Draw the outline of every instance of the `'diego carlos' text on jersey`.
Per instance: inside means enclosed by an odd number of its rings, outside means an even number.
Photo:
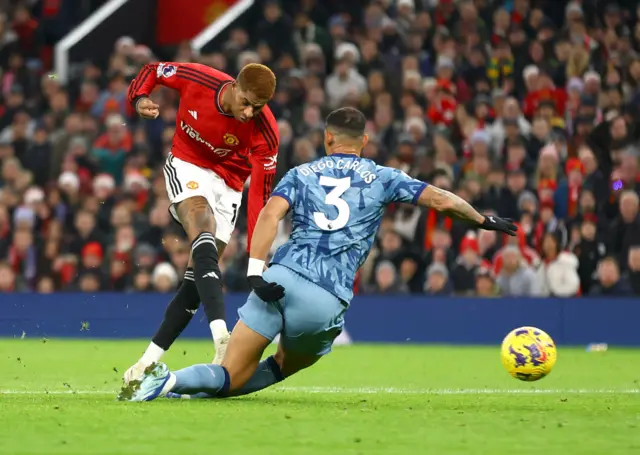
[[[353,298],[353,284],[356,272],[369,254],[386,205],[393,202],[416,203],[427,184],[411,178],[404,172],[391,168],[377,165],[373,161],[349,154],[334,154],[290,170],[278,184],[272,195],[281,197],[288,201],[291,206],[293,227],[290,239],[276,251],[271,263],[288,267],[314,282],[347,303]]]

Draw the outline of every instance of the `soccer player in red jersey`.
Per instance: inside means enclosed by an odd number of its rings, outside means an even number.
[[[163,322],[140,360],[124,374],[125,383],[140,377],[147,366],[159,360],[186,327],[202,302],[212,332],[216,353],[213,363],[221,363],[229,338],[225,317],[221,275],[218,260],[230,238],[235,225],[242,198],[242,190],[246,180],[250,177],[248,208],[248,236],[250,240],[259,214],[269,197],[276,167],[279,136],[276,121],[267,104],[275,92],[276,80],[272,71],[262,64],[246,64],[235,80],[225,73],[200,64],[188,63],[160,63],[145,65],[129,87],[128,98],[140,116],[147,119],[156,119],[160,108],[148,96],[158,84],[178,90],[180,99],[172,148],[164,166],[166,188],[171,204],[170,213],[182,225],[192,244],[191,256],[182,284],[167,308]]]

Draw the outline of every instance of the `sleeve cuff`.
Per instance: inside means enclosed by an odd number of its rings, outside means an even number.
[[[418,189],[414,195],[412,202],[413,205],[417,205],[419,198],[423,192],[428,186],[428,184],[423,182],[421,187]]]
[[[277,196],[282,198],[286,200],[289,204],[291,208],[293,205],[292,201],[288,195],[282,192],[274,192],[270,195],[273,197],[273,196]]]
[[[137,104],[138,101],[143,98],[148,98],[148,95],[143,95],[145,94],[137,96],[136,97],[132,99],[131,104],[134,109],[135,110],[136,110]]]

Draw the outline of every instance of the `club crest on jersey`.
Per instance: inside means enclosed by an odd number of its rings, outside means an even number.
[[[239,143],[239,139],[234,135],[229,133],[225,133],[223,137],[225,144],[232,146],[237,146]]]
[[[161,77],[168,78],[176,74],[177,70],[176,66],[168,64],[162,63],[158,65],[157,72],[157,77]]]
[[[193,181],[189,181],[186,185],[188,189],[193,190],[199,189],[198,188],[199,186],[197,182]]]

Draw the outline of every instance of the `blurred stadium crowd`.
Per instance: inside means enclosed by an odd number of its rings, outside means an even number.
[[[331,109],[349,104],[368,114],[370,141],[363,156],[460,194],[482,210],[518,220],[521,235],[512,239],[498,238],[494,232],[472,232],[467,226],[433,212],[409,206],[391,206],[379,232],[377,246],[361,270],[356,284],[358,293],[423,293],[427,295],[527,296],[640,295],[639,141],[640,137],[640,8],[633,2],[502,0],[380,0],[345,2],[302,0],[282,4],[275,0],[262,1],[262,18],[254,28],[234,28],[219,51],[195,56],[187,44],[178,48],[174,61],[199,61],[233,74],[248,62],[269,64],[278,77],[278,90],[270,106],[279,121],[281,144],[278,167],[279,178],[291,167],[322,156],[323,119]],[[153,97],[161,106],[161,117],[154,121],[140,121],[126,102],[126,87],[141,65],[156,60],[150,48],[123,37],[116,42],[108,68],[88,63],[80,76],[63,87],[48,68],[46,47],[58,38],[42,7],[12,6],[5,0],[0,21],[0,163],[0,292],[77,290],[84,291],[173,291],[186,267],[189,249],[180,229],[170,218],[161,168],[174,132],[178,95],[170,90],[158,90]],[[221,261],[227,291],[246,291],[245,223],[242,219]],[[289,225],[284,222],[274,248],[287,239]]]

